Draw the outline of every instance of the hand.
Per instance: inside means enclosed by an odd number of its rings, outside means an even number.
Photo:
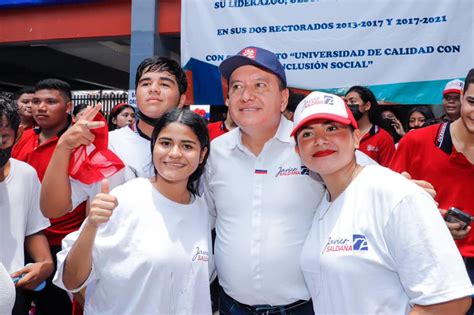
[[[453,223],[449,222],[445,222],[450,232],[455,240],[458,240],[466,238],[469,233],[471,229],[471,226],[469,226],[465,229],[462,229],[463,225],[463,223],[459,222]],[[439,209],[440,212],[443,217],[447,214],[447,210],[443,209]]]
[[[91,203],[90,211],[88,218],[88,223],[97,228],[99,225],[109,221],[114,209],[117,207],[118,203],[117,198],[114,196],[109,194],[109,183],[107,179],[102,180],[101,194],[100,192]]]
[[[99,103],[97,105],[88,107],[85,111],[83,116],[59,138],[57,146],[71,151],[78,147],[82,145],[88,146],[94,141],[95,137],[93,133],[89,130],[103,127],[106,124],[102,121],[93,121],[94,118],[101,109],[103,104]]]
[[[401,123],[398,119],[394,119],[391,124],[394,128],[398,135],[402,136],[402,137],[406,134],[402,124]]]
[[[54,269],[53,261],[49,261],[45,262],[41,262],[33,263],[27,265],[21,269],[11,274],[12,279],[13,278],[23,275],[23,277],[16,283],[16,287],[23,288],[29,290],[33,290],[36,288],[53,273]]]
[[[436,192],[432,184],[426,181],[422,180],[413,180],[408,172],[402,172],[401,175],[410,180],[417,185],[422,188],[434,198],[435,198],[436,194]]]

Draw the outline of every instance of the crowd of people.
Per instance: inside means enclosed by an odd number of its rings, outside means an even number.
[[[222,62],[218,68],[228,84],[225,120],[210,124],[186,107],[187,77],[178,63],[165,57],[149,57],[140,64],[135,75],[137,108],[121,102],[110,111],[108,123],[101,113],[101,105],[75,104],[71,100],[71,86],[59,79],[45,79],[12,95],[0,93],[0,238],[0,314],[28,314],[33,309],[38,314],[212,314],[217,308],[222,315],[281,314],[471,314],[474,273],[474,239],[469,222],[442,220],[453,211],[474,215],[474,118],[474,69],[470,70],[465,80],[451,80],[442,92],[445,115],[437,121],[428,107],[414,106],[404,124],[393,111],[382,109],[370,88],[354,85],[342,96],[316,91],[305,96],[289,91],[284,68],[274,53],[259,47],[246,47]],[[210,285],[213,281],[218,285],[217,295],[211,294]]]

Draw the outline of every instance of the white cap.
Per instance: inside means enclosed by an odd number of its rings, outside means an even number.
[[[456,80],[449,81],[446,85],[444,89],[443,94],[444,95],[448,93],[456,93],[461,94],[462,91],[464,87],[464,82],[458,79],[454,79]]]
[[[311,121],[320,119],[325,120],[335,121],[345,125],[352,125],[355,129],[359,129],[357,123],[351,112],[342,98],[336,95],[322,92],[315,91],[311,93],[298,104],[294,114],[294,128],[290,136],[294,136],[298,130]]]

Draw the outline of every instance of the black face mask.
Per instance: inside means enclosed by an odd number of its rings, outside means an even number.
[[[352,113],[356,121],[357,121],[362,117],[364,113],[362,113],[359,109],[359,105],[355,104],[353,105],[348,105],[348,106]]]
[[[8,147],[10,148],[2,149],[0,149],[0,168],[3,168],[6,164],[11,156],[12,146]]]
[[[149,125],[154,126],[160,118],[152,118],[144,114],[143,112],[139,111],[137,112],[137,116],[139,120],[143,120],[145,122]]]

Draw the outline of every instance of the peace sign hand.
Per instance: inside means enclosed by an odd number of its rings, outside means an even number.
[[[101,109],[103,104],[99,103],[93,106],[88,106],[83,115],[79,120],[62,135],[58,141],[58,147],[64,148],[71,151],[78,147],[82,145],[88,146],[94,141],[95,137],[91,130],[92,129],[100,128],[104,126],[106,122],[100,121],[93,121],[94,118]]]

